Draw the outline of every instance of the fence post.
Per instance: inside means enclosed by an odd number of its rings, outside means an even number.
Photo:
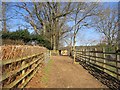
[[[86,49],[84,49],[84,58],[86,64]]]
[[[81,50],[80,48],[79,57],[80,62],[81,60],[81,53],[82,55]]]
[[[83,61],[83,49],[81,49],[81,61]]]
[[[22,77],[25,73],[25,70],[23,68],[22,73]],[[25,61],[22,61],[22,66],[26,65],[25,64]],[[25,80],[24,78],[22,81],[22,85],[25,81]]]
[[[118,53],[117,57],[117,61],[120,61],[120,56]],[[117,67],[120,67],[120,62],[118,64],[117,62]],[[120,76],[118,74],[118,80],[120,80]],[[117,73],[120,73],[120,69],[119,68]]]
[[[116,54],[116,69],[117,77],[116,75],[117,79],[119,79],[118,72],[118,62],[117,62],[119,57],[118,56],[116,52],[115,56]]]
[[[84,54],[85,50],[83,47],[83,60],[85,63],[85,57],[84,59],[85,52]]]
[[[93,59],[95,60],[94,63],[96,63],[96,55],[95,48],[93,48],[93,57],[94,55]]]
[[[89,51],[89,47],[87,50],[88,54],[87,52],[88,57],[87,55],[88,60],[87,58],[88,65],[89,63],[89,59],[90,61],[89,55],[90,55]]]
[[[95,48],[95,58],[96,62],[94,63],[96,63],[98,59],[97,56],[98,58],[97,48]]]
[[[105,48],[103,46],[103,56],[104,60],[103,63],[104,61],[103,68],[106,68],[106,64],[105,66],[106,62],[106,58],[105,60],[106,57],[105,52]],[[105,71],[107,70],[103,69],[104,72],[107,72]]]
[[[120,56],[117,52],[116,55],[116,72],[119,73],[120,71],[118,68],[120,65],[120,63],[117,61],[120,61]],[[118,74],[117,75],[117,79],[120,80],[119,78],[120,78]],[[117,49],[118,51],[118,46]]]
[[[91,64],[91,48],[88,50],[90,51],[89,54],[89,61]]]
[[[86,55],[87,59],[86,57],[86,62],[88,65],[88,48],[86,49],[86,53],[87,57]]]
[[[76,63],[76,48],[74,51],[74,62],[72,63]]]
[[[1,73],[0,73],[0,80],[2,80],[2,65],[0,65],[0,71]],[[2,82],[0,82],[0,88],[2,90]],[[0,60],[0,63],[2,63],[2,60]],[[1,54],[1,53],[0,53]],[[1,55],[0,56],[1,56]]]
[[[94,58],[95,54],[95,51],[94,53],[95,49],[93,47],[92,50],[92,55],[91,53],[92,62],[95,63],[94,59],[95,61],[95,56]]]

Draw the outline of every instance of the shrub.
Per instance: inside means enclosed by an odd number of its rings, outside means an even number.
[[[5,44],[9,44],[10,46],[10,40],[11,42],[11,44],[17,44],[15,43],[19,44],[19,43],[15,41],[23,41],[25,44],[31,41],[37,41],[39,45],[41,45],[49,49],[52,49],[50,45],[51,45],[49,40],[48,40],[44,37],[42,35],[34,34],[30,34],[27,29],[23,30],[19,30],[12,32],[7,31],[9,32],[3,32],[2,35],[2,39],[5,40],[10,39],[8,40],[9,42],[9,43],[5,42]]]

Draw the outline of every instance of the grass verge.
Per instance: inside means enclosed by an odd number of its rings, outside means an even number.
[[[41,79],[42,82],[46,84],[47,83],[49,79],[49,75],[51,68],[51,66],[53,62],[53,60],[49,60],[49,61],[43,70],[44,75],[43,76]]]

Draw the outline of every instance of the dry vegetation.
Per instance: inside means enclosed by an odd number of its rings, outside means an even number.
[[[39,53],[40,52],[47,50],[46,49],[46,48],[38,46],[34,46],[22,45],[8,45],[6,46],[0,46],[1,47],[2,57],[1,55],[1,60],[12,59],[20,58],[28,56]]]
[[[21,40],[17,40],[5,39],[2,38],[2,45],[24,45],[25,43]]]
[[[35,54],[42,53],[46,52],[47,49],[43,47],[37,46],[20,45],[8,45],[6,46],[0,46],[1,52],[2,50],[1,59],[3,61],[14,60],[14,61],[19,58],[27,57]],[[10,84],[11,83],[12,83],[19,79],[22,75],[22,71],[15,73],[17,69],[18,70],[23,67],[25,66],[22,64],[23,61],[19,61],[17,62],[13,62],[8,64],[2,65],[2,80],[3,78],[2,83],[2,85],[3,87]],[[30,58],[24,61],[24,62],[25,62],[24,64],[26,65],[30,63],[31,62],[32,62],[40,57],[41,56],[37,56]],[[36,64],[35,62],[34,64],[30,65],[30,67],[25,68],[25,72],[27,72],[31,70]],[[4,79],[4,77],[8,76],[6,75],[10,75],[9,77]],[[20,83],[22,82],[19,82],[18,85],[22,85]],[[14,87],[18,87],[17,85]],[[44,55],[43,53],[42,55]]]

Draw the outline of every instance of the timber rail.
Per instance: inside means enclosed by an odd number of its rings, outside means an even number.
[[[23,88],[30,80],[38,70],[42,64],[44,60],[44,55],[43,53],[39,53],[37,54],[25,57],[12,60],[4,60],[2,63],[3,71],[4,71],[2,75],[2,79],[0,79],[1,82],[2,80],[3,88],[15,88],[15,87],[19,88]]]
[[[49,58],[50,59],[48,50],[46,48],[38,46],[19,45],[9,45],[5,46],[1,46],[2,56],[1,55],[0,65],[0,69],[2,73],[0,73],[1,77],[0,78],[0,83],[3,89],[18,88],[24,88],[26,85],[32,78],[39,69],[41,69],[44,64],[48,62]]]
[[[102,51],[98,51],[97,48],[91,49],[90,49],[83,48],[77,51],[76,52],[76,58],[78,62],[80,62],[81,65],[86,69],[93,75],[97,78],[103,83],[109,87],[109,88],[114,89],[119,89],[120,87],[120,53],[112,52],[105,52],[104,50]]]

